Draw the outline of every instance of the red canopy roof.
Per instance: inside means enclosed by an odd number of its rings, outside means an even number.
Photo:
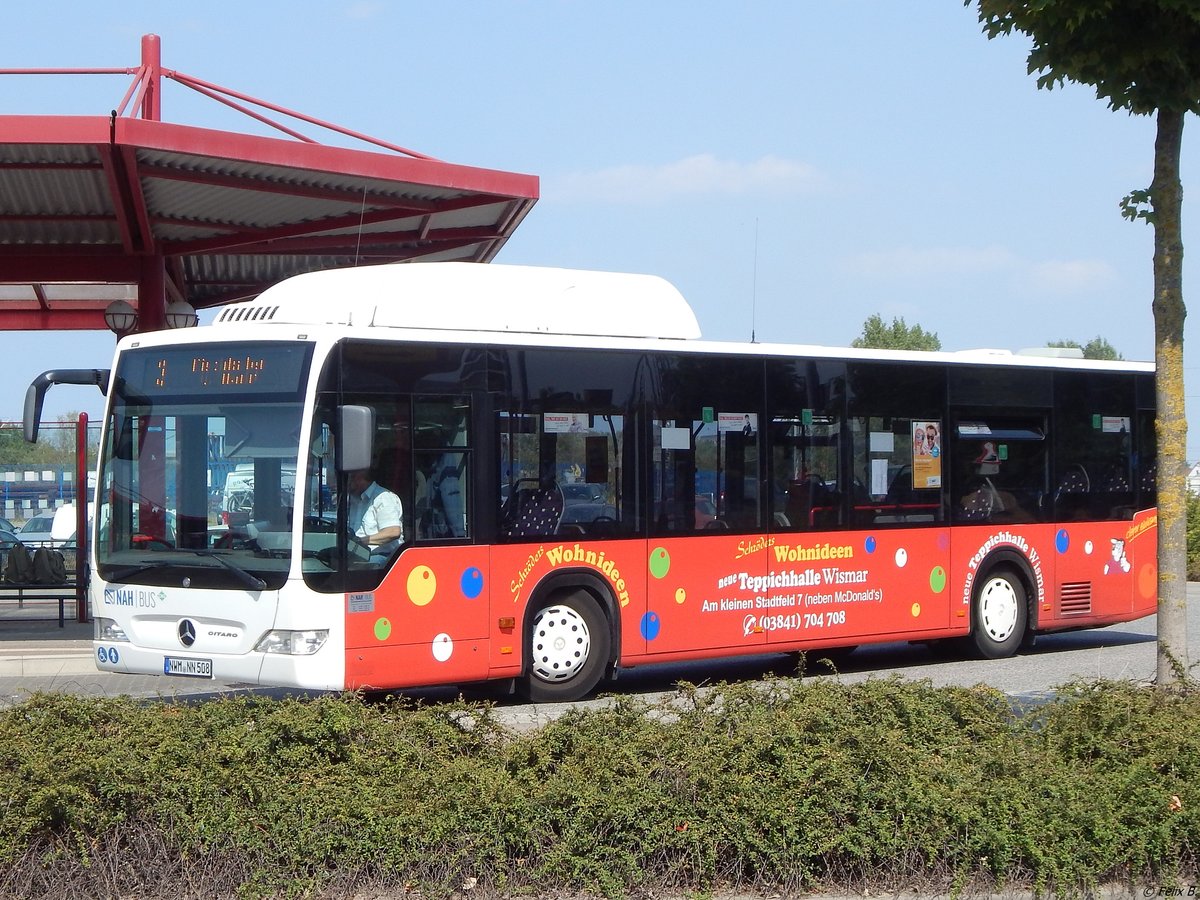
[[[198,309],[249,298],[285,276],[316,269],[412,260],[490,262],[539,196],[537,177],[445,163],[157,66],[158,38],[143,37],[143,65],[129,70],[3,70],[0,74],[132,74],[136,77],[120,108],[109,117],[0,116],[0,329],[103,329],[103,309],[115,299],[125,299],[139,308],[139,331],[161,327],[164,304],[182,299]],[[254,136],[162,122],[158,116],[161,77],[184,84],[286,133],[291,139]],[[288,116],[383,149],[351,149],[316,143],[238,101]],[[136,92],[135,115],[121,114]]]

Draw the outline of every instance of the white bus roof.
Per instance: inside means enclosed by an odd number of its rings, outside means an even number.
[[[291,277],[265,290],[255,300],[225,308],[213,324],[262,322],[308,324],[318,323],[431,330],[685,339],[699,338],[701,332],[693,310],[674,286],[657,276],[540,267],[446,262],[393,264],[312,272]]]
[[[1032,350],[973,349],[952,351],[918,351],[699,340],[700,330],[694,311],[676,288],[658,276],[542,267],[452,262],[417,262],[332,269],[293,276],[267,289],[254,299],[222,308],[213,323],[217,328],[203,340],[228,340],[227,325],[249,330],[254,326],[332,326],[339,329],[397,329],[413,340],[483,342],[496,341],[491,335],[508,334],[504,342],[522,345],[615,349],[643,349],[663,339],[686,343],[688,351],[700,353],[751,353],[763,356],[799,356],[822,358],[1131,372],[1154,372],[1153,362],[1082,360],[1077,353],[1044,348]],[[178,342],[178,335],[169,331],[136,336],[141,344]]]

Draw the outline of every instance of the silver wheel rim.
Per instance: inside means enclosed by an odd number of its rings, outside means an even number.
[[[988,637],[996,643],[1002,643],[1012,635],[1016,627],[1018,619],[1018,600],[1017,593],[1010,581],[1005,578],[996,577],[989,580],[982,590],[979,598],[980,612],[980,623]]]
[[[574,677],[586,663],[590,652],[590,632],[584,619],[576,610],[568,606],[560,605],[541,610],[533,622],[532,637],[532,673],[540,680],[553,683],[562,682]]]

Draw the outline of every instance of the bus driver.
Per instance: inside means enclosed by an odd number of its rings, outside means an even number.
[[[403,539],[402,516],[402,505],[398,496],[374,481],[370,469],[351,471],[349,478],[349,488],[348,527],[357,539],[370,548],[372,564],[383,565],[399,547]]]

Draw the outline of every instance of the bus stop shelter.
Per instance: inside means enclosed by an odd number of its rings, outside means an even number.
[[[250,298],[283,277],[324,268],[410,261],[491,261],[538,199],[538,179],[534,176],[448,163],[162,67],[157,35],[143,36],[141,65],[122,69],[0,69],[0,75],[132,75],[132,82],[119,105],[105,116],[0,115],[0,331],[109,329],[123,333],[195,324],[196,311]],[[162,89],[168,81],[201,93],[280,133],[276,138],[162,122]],[[320,143],[300,132],[311,127],[352,147]]]

